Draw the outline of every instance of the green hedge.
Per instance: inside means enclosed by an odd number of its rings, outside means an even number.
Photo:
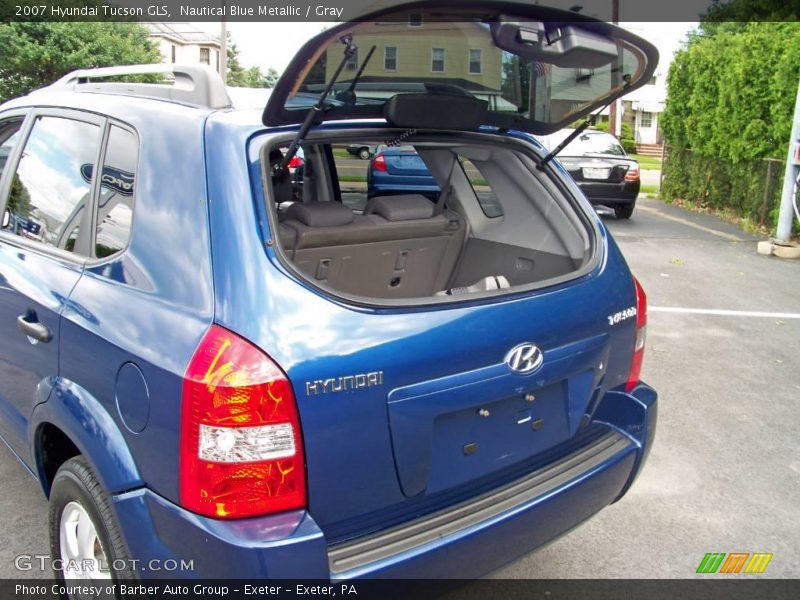
[[[703,156],[684,148],[668,148],[663,166],[662,198],[681,199],[698,205],[732,213],[755,224],[772,228],[777,221],[785,162],[773,160],[771,168],[767,160],[759,159],[737,162],[711,157]]]
[[[734,212],[742,217],[761,222],[767,165],[766,158],[785,159],[790,133],[795,97],[800,76],[800,22],[742,22],[719,24],[702,24],[699,32],[691,36],[686,47],[677,53],[668,73],[668,99],[662,122],[665,140],[670,150],[664,165],[664,183],[662,191],[665,198],[679,198]],[[784,164],[773,164],[769,195],[763,224],[774,227]]]

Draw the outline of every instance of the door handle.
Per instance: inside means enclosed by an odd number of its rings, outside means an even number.
[[[36,313],[30,313],[26,315],[18,316],[17,320],[17,324],[20,331],[27,336],[39,342],[47,343],[51,340],[52,336],[48,328],[43,324],[37,321],[33,322],[29,321],[28,318],[36,318]]]

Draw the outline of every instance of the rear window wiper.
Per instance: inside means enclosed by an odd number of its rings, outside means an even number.
[[[608,107],[617,100],[617,96],[604,105],[596,112],[588,116],[586,120],[582,123],[547,155],[541,161],[537,167],[543,171],[547,164],[568,145],[575,139],[584,132],[587,128],[595,123],[598,116]],[[631,77],[628,73],[622,77],[625,82],[623,86],[623,95],[625,90],[631,85]]]
[[[357,52],[357,47],[354,43],[352,34],[348,33],[339,39],[345,46],[343,57],[331,79],[321,94],[317,102],[308,112],[305,119],[289,147],[281,162],[277,163],[273,166],[273,175],[278,176],[285,172],[288,167],[290,162],[297,152],[300,147],[303,140],[312,126],[322,113],[326,110],[326,106],[325,102],[332,89],[349,59]]]

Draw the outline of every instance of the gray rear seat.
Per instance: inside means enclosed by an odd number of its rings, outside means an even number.
[[[347,206],[334,202],[297,203],[290,208],[286,218],[280,225],[282,242],[295,266],[312,279],[351,294],[384,298],[403,298],[433,295],[437,291],[445,289],[454,269],[466,235],[466,228],[462,217],[449,211],[434,215],[434,206],[430,200],[418,195],[375,197],[369,201],[363,215],[355,215]]]

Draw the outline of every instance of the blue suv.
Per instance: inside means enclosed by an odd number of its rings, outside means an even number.
[[[0,435],[49,497],[51,547],[56,575],[63,579],[161,577],[344,579],[363,577],[473,577],[489,572],[559,536],[626,493],[646,459],[656,424],[656,392],[640,380],[646,326],[646,299],[613,240],[567,172],[532,138],[561,128],[651,79],[658,56],[652,45],[614,26],[530,5],[487,2],[464,9],[416,3],[324,31],[299,50],[261,112],[233,110],[217,73],[196,66],[150,65],[76,71],[44,89],[0,106],[0,155],[5,156],[0,190]],[[341,201],[347,173],[337,169],[333,150],[353,144],[413,146],[442,191],[434,200],[412,192]],[[302,183],[294,180],[287,167],[302,148]],[[131,75],[164,74],[162,83],[138,83]]]

